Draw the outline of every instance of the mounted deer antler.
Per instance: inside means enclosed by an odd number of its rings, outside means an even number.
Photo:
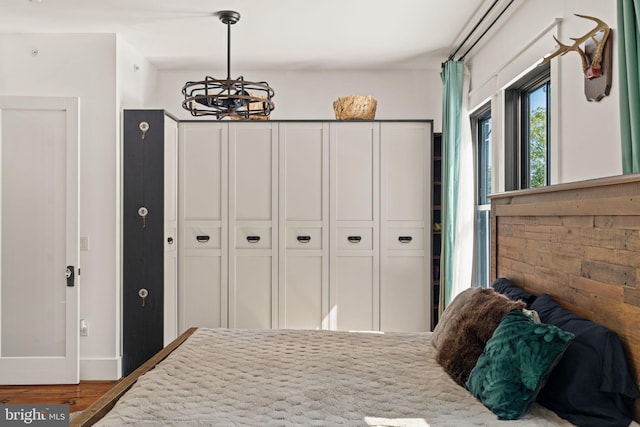
[[[561,56],[571,51],[577,52],[581,57],[584,74],[587,79],[593,79],[602,75],[601,62],[604,46],[610,33],[610,29],[608,25],[599,19],[594,17],[584,15],[574,14],[576,16],[594,21],[597,24],[595,28],[578,38],[570,38],[575,42],[571,45],[566,45],[562,43],[554,36],[554,40],[558,43],[559,47],[556,51],[549,55],[544,57],[540,65],[547,63],[554,57]],[[596,50],[590,62],[586,53],[579,46],[589,40],[592,39],[596,45]],[[596,36],[600,31],[604,31],[602,37],[598,38]]]

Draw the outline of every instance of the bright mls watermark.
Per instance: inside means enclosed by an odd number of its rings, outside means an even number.
[[[0,426],[46,426],[48,427],[69,426],[69,405],[63,404],[42,405],[22,404],[6,404],[0,406]]]

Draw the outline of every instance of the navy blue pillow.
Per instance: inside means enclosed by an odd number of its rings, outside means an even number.
[[[524,301],[528,309],[530,306],[535,300],[536,296],[529,293],[524,290],[511,282],[506,278],[498,278],[493,282],[492,286],[495,291],[504,295],[515,301],[521,300]]]
[[[561,417],[581,427],[609,427],[628,426],[631,421],[634,399],[640,398],[640,393],[629,368],[622,344],[617,334],[608,328],[578,316],[555,303],[549,295],[543,294],[536,298],[530,308],[538,312],[541,322],[551,324],[573,333],[575,337],[550,375],[545,386],[538,395],[538,402],[557,413]]]

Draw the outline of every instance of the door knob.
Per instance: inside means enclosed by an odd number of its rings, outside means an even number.
[[[69,287],[73,287],[75,283],[74,282],[74,275],[75,277],[74,270],[74,266],[67,266],[66,269],[65,275],[67,284],[65,284]]]

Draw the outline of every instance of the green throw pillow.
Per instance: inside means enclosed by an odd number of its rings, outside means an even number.
[[[534,323],[521,310],[513,309],[503,318],[474,367],[466,384],[468,390],[501,419],[507,420],[518,419],[524,415],[544,384],[550,372],[559,360],[573,338],[573,334],[551,325]]]

